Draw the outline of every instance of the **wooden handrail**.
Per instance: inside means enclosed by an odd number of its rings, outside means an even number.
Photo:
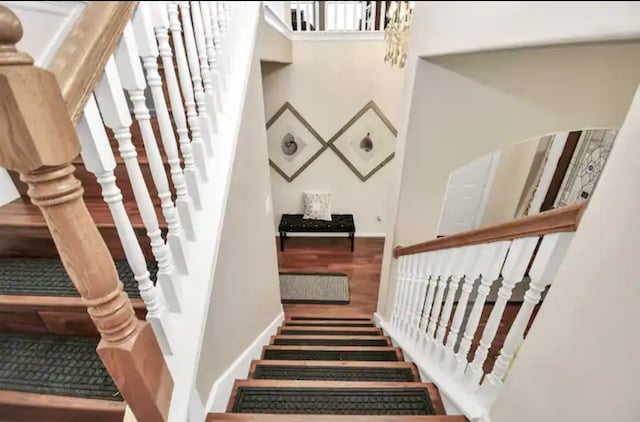
[[[583,203],[551,210],[534,215],[479,229],[464,232],[404,247],[396,246],[393,251],[394,257],[438,250],[514,239],[533,236],[539,236],[551,233],[576,231],[582,215],[587,205],[587,201]]]
[[[98,79],[102,74],[107,61],[113,52],[126,26],[137,6],[137,1],[120,2],[116,1],[93,1],[88,3],[83,13],[69,33],[56,53],[48,68],[57,78],[71,121],[75,125],[80,117],[88,99],[94,89]]]

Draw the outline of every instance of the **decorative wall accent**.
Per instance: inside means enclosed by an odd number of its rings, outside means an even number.
[[[386,164],[393,159],[397,132],[395,128],[373,100],[359,110],[327,143],[288,101],[266,122],[270,164],[286,181],[291,182],[329,147],[340,158],[362,182],[366,181]]]
[[[367,180],[394,157],[395,145],[397,131],[375,103],[371,100],[328,141],[329,146],[339,157],[363,182]]]
[[[322,138],[288,101],[286,102],[266,124],[270,165],[284,178],[289,182],[293,181],[308,166],[327,148],[327,144]]]
[[[572,157],[564,179],[554,205],[554,208],[573,204],[587,200],[592,195],[618,133],[618,129],[591,129],[587,130],[583,130],[574,153]]]

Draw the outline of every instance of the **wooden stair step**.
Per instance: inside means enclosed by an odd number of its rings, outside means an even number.
[[[319,335],[315,336],[311,335],[305,336],[287,335],[271,336],[270,344],[275,345],[310,345],[333,346],[392,346],[391,340],[386,336],[321,336]]]
[[[27,200],[20,198],[12,202],[0,207],[0,231],[2,235],[0,239],[0,256],[41,257],[58,257],[58,254],[43,216],[38,207]],[[85,203],[90,213],[109,249],[114,259],[125,259],[124,252],[107,204],[102,199],[94,198],[86,198]],[[142,219],[135,203],[131,201],[123,203],[135,232],[141,241],[140,245],[147,258],[153,257]],[[157,213],[161,227],[167,228],[161,213]]]
[[[356,317],[324,317],[302,316],[288,316],[284,321],[314,321],[321,320],[330,321],[328,320],[335,321],[364,321],[366,322],[374,320],[368,316]]]
[[[316,361],[254,360],[250,368],[249,379],[309,380],[356,381],[416,382],[420,380],[416,366],[409,362],[325,361]]]
[[[319,360],[358,361],[401,361],[404,359],[403,354],[400,348],[385,346],[387,347],[364,347],[342,346],[263,346],[262,360]]]
[[[283,325],[288,327],[293,326],[321,327],[375,327],[375,324],[371,321],[362,321],[340,320],[324,320],[302,321],[294,320],[296,321],[288,321],[284,320]]]
[[[273,414],[251,414],[229,413],[209,413],[205,422],[470,422],[464,416],[456,415],[396,415],[392,416],[388,415],[295,415]]]
[[[397,382],[357,382],[311,381],[253,380],[237,380],[234,385],[233,392],[227,410],[233,413],[302,414],[391,415],[395,414],[436,415],[445,413],[441,398],[437,389],[433,384],[414,382],[403,383]]]
[[[380,336],[384,334],[380,328],[372,327],[309,327],[287,326],[277,328],[278,330],[277,335],[334,335],[365,336]]]
[[[44,394],[38,394],[0,390],[0,420],[15,422],[45,421],[50,422],[122,422],[125,411],[125,403],[121,402]]]

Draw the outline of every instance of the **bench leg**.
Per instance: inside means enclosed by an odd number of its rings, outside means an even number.
[[[351,245],[351,252],[354,252],[354,239],[355,233],[353,232],[350,233]]]
[[[285,250],[285,246],[286,232],[280,232],[280,250],[283,251]]]

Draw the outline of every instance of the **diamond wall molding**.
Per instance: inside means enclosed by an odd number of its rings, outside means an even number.
[[[289,102],[285,102],[269,120],[266,125],[268,141],[270,145],[270,155],[276,150],[276,146],[282,134],[282,128],[279,128],[280,133],[271,133],[271,139],[268,132],[280,118],[284,118],[286,112],[291,113],[308,133],[313,138],[321,144],[318,150],[301,163],[297,170],[287,172],[282,167],[289,161],[295,160],[295,158],[275,157],[270,156],[269,165],[288,182],[292,182],[297,177],[327,149],[331,149],[340,159],[362,182],[365,182],[395,157],[395,139],[397,135],[397,130],[372,99],[361,109],[326,142]],[[378,127],[378,131],[387,131],[380,139],[382,143],[381,147],[375,147],[379,140],[372,141],[368,138],[368,144],[363,147],[362,142],[358,143],[358,148],[362,150],[359,154],[354,155],[356,139],[349,143],[347,138],[350,130],[356,130],[358,124],[367,126],[367,123],[360,120],[368,117],[370,126]],[[300,138],[296,138],[297,142],[292,154],[296,156],[299,142],[302,146],[301,151],[305,148],[310,139],[306,141]],[[358,168],[358,165],[366,167],[370,160],[368,154],[375,149],[370,159],[379,162],[372,168],[368,169]],[[375,153],[382,148],[382,155],[386,146],[387,153],[382,157],[375,157]],[[288,140],[295,137],[287,132]],[[280,161],[280,167],[275,161]],[[360,158],[360,162],[353,162]],[[350,154],[352,159],[347,158]],[[283,158],[288,161],[281,161]]]

